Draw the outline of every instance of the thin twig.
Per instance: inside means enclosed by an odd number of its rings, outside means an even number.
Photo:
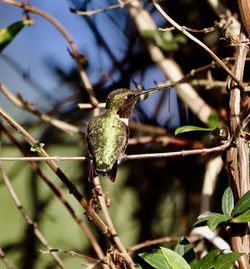
[[[212,153],[218,153],[223,151],[227,149],[231,144],[232,139],[229,139],[228,141],[221,145],[215,147],[198,149],[184,150],[172,152],[151,153],[141,154],[135,154],[127,155],[125,154],[122,158],[122,160],[127,161],[125,160],[144,159],[161,158],[165,158],[181,156],[197,155],[201,154],[202,155],[206,155]],[[73,160],[84,161],[88,161],[91,159],[88,157],[80,156],[66,157],[52,156],[54,157],[48,156],[44,157],[0,157],[0,160],[5,161],[46,161],[50,160],[63,161]]]
[[[81,109],[92,109],[93,107],[91,104],[87,103],[78,103],[78,107]],[[104,103],[99,103],[98,107],[100,108],[104,108],[106,104]]]
[[[166,58],[161,49],[157,46],[145,38],[144,32],[147,30],[157,30],[156,24],[147,10],[143,8],[143,5],[141,1],[137,0],[127,5],[131,17],[132,17],[135,25],[140,35],[144,40],[149,54],[152,60],[162,71],[165,76],[171,81],[177,81],[183,78],[183,73],[180,66],[178,64],[172,57]],[[182,100],[201,121],[207,124],[209,117],[213,111],[212,107],[210,106],[202,99],[191,85],[187,83],[183,83],[185,84],[177,85],[175,89],[178,95]]]
[[[104,259],[104,254],[100,246],[92,232],[79,215],[68,202],[63,194],[58,187],[54,184],[52,182],[42,171],[38,165],[33,161],[29,161],[29,163],[34,171],[36,172],[52,191],[69,212],[69,213],[79,226],[80,228],[84,233],[86,237],[87,237],[96,253],[99,259]],[[9,131],[8,129],[4,127],[4,125],[0,123],[1,128],[9,138],[13,144],[15,144],[20,151],[26,156],[28,155],[27,151],[22,146],[13,136]],[[103,265],[104,269],[108,269],[104,263]]]
[[[171,243],[179,241],[182,237],[180,236],[166,236],[168,237],[164,237],[156,239],[151,240],[147,240],[141,243],[135,245],[126,249],[128,249],[128,252],[134,252],[139,250],[140,249],[148,247],[153,247],[153,246],[162,244],[167,243]],[[187,239],[191,242],[197,241],[198,240],[202,238],[199,236],[188,236]]]
[[[0,163],[0,168],[3,180],[9,193],[10,193],[11,197],[20,213],[27,223],[28,225],[32,227],[37,238],[47,250],[51,249],[48,242],[38,228],[36,223],[32,221],[32,220],[25,209],[22,205],[18,197],[13,188],[2,163],[1,161]],[[64,269],[66,268],[63,262],[56,253],[51,253],[51,255],[54,259],[58,265],[59,267]]]
[[[184,29],[183,28],[183,27],[176,22],[169,16],[166,13],[156,1],[153,1],[153,3],[156,8],[165,19],[178,30],[181,32],[205,50],[227,73],[238,85],[241,90],[244,90],[244,85],[243,87],[242,83],[235,75],[224,63],[215,53],[208,48],[205,44],[195,37],[190,33]]]
[[[95,96],[94,92],[88,77],[83,67],[82,55],[79,54],[78,49],[74,41],[71,36],[61,24],[53,17],[44,11],[32,6],[22,2],[22,3],[12,0],[0,0],[0,2],[3,2],[7,4],[12,5],[25,10],[26,11],[36,14],[42,17],[51,23],[64,37],[67,41],[72,51],[72,55],[73,55],[78,67],[79,74],[83,84],[87,92],[90,99],[90,101],[93,106],[94,107],[98,106],[98,101]]]
[[[78,134],[80,133],[80,129],[78,127],[60,120],[54,118],[50,116],[35,109],[33,105],[24,100],[19,96],[15,95],[9,91],[9,90],[5,85],[1,84],[0,85],[0,91],[15,105],[22,108],[31,113],[37,116],[42,120],[49,123],[54,126],[70,134]]]
[[[7,269],[13,269],[14,267],[13,268],[9,261],[4,252],[2,248],[0,246],[0,257],[2,260]]]
[[[71,182],[55,162],[51,160],[47,159],[46,162],[49,166],[64,184],[68,189],[69,191],[77,200],[83,207],[85,209],[90,220],[92,220],[99,229],[110,241],[116,248],[116,240],[117,234],[113,232],[112,228],[111,231],[107,226],[97,214],[87,201],[78,190],[76,186],[73,184]],[[20,133],[27,143],[28,142],[32,147],[38,142],[16,122],[5,112],[0,108],[0,116],[7,122],[15,129]],[[134,268],[132,259],[130,257],[126,252],[122,251],[123,256],[122,256],[124,260],[130,268]],[[37,151],[40,156],[45,158],[49,157],[45,150],[42,148]]]
[[[94,10],[90,10],[84,11],[78,10],[71,8],[70,10],[77,15],[86,16],[90,16],[102,13],[108,11],[117,9],[122,8],[123,8],[129,3],[134,0],[129,0],[122,2],[118,4],[111,5],[107,7],[99,9]]]
[[[138,154],[124,155],[123,158],[124,161],[128,160],[141,159],[163,158],[172,157],[182,156],[199,155],[204,155],[212,153],[217,153],[222,152],[228,148],[231,144],[232,140],[231,137],[227,142],[219,146],[214,147],[210,148],[197,149],[189,150],[184,150],[173,152],[150,153],[146,154]]]
[[[77,200],[84,208],[92,221],[93,221],[103,234],[107,235],[108,229],[107,231],[107,227],[104,223],[90,206],[87,201],[78,190],[76,186],[73,184],[71,182],[59,167],[56,163],[48,158],[49,156],[45,150],[44,149],[40,149],[37,153],[42,157],[46,158],[46,162],[49,166],[59,178],[68,189],[69,191]],[[13,119],[5,112],[0,108],[0,116],[14,128],[24,139],[31,147],[35,145],[37,142],[30,134]]]
[[[96,177],[94,180],[95,189],[96,189],[99,195],[98,196],[99,201],[105,218],[107,224],[110,232],[113,234],[117,234],[116,235],[113,239],[119,252],[123,259],[127,261],[128,265],[131,269],[135,269],[135,267],[134,263],[132,259],[128,253],[121,240],[117,233],[108,209],[107,205],[100,182],[99,177]]]
[[[57,161],[67,161],[72,160],[83,161],[87,161],[91,158],[87,157],[83,156],[84,157],[78,156],[61,157],[59,156],[48,156],[46,157],[0,157],[0,161],[46,161],[50,160]]]
[[[184,26],[180,26],[184,29],[190,32],[201,33],[209,33],[215,30],[215,27],[213,27],[215,26],[206,28],[200,29],[195,29]],[[172,27],[160,28],[159,29],[160,31],[165,32],[172,31],[176,29],[173,25]]]
[[[68,255],[81,258],[82,259],[89,261],[87,262],[96,263],[100,263],[100,260],[95,259],[93,258],[79,253],[71,250],[68,250],[62,249],[53,248],[49,250],[40,250],[39,252],[43,254],[60,253],[68,254]]]

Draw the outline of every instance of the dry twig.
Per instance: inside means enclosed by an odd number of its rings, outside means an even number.
[[[7,269],[13,269],[13,268],[5,254],[2,248],[0,246],[0,257],[2,260]]]
[[[46,114],[41,112],[38,110],[31,104],[24,100],[20,97],[10,92],[8,88],[4,85],[0,83],[0,90],[12,103],[18,107],[20,107],[33,114],[37,116],[42,120],[49,123],[57,128],[58,128],[70,134],[80,134],[80,131],[78,127],[60,120],[54,118]]]
[[[94,236],[92,232],[84,222],[77,212],[74,209],[68,202],[63,194],[58,187],[54,184],[52,182],[42,171],[37,164],[33,161],[28,161],[32,168],[40,177],[48,186],[55,195],[62,203],[68,211],[69,213],[79,226],[80,228],[84,233],[88,239],[96,253],[99,259],[104,259],[104,255],[102,250],[100,246]],[[17,148],[21,151],[23,155],[27,157],[28,155],[27,151],[22,146],[13,136],[9,131],[7,128],[5,128],[3,124],[0,124],[1,128],[9,138],[13,144],[17,146]],[[106,268],[107,269],[105,264],[103,264],[104,268],[105,269]]]
[[[242,83],[235,75],[224,63],[219,57],[208,48],[205,44],[195,37],[176,22],[169,16],[166,13],[157,2],[153,2],[153,3],[156,8],[167,21],[177,29],[190,39],[196,43],[201,47],[218,63],[227,73],[238,85],[238,87],[242,90],[244,90],[244,85],[243,87]]]
[[[98,101],[95,96],[92,86],[85,71],[83,67],[82,55],[79,54],[78,49],[74,41],[71,36],[61,24],[53,17],[47,13],[33,6],[23,3],[18,2],[13,0],[0,0],[0,2],[2,2],[16,7],[21,8],[26,11],[29,12],[36,14],[42,17],[48,21],[61,33],[68,43],[72,51],[73,56],[76,61],[81,80],[89,96],[91,104],[94,106],[92,107],[98,107]]]
[[[34,234],[35,234],[37,238],[47,250],[51,249],[48,242],[38,228],[36,223],[34,223],[23,206],[22,205],[18,197],[13,188],[10,180],[9,179],[2,163],[0,161],[0,171],[1,169],[2,178],[6,186],[6,187],[10,194],[16,206],[20,213],[27,223],[27,224],[33,228]],[[54,259],[57,264],[60,268],[64,269],[66,268],[63,262],[58,256],[56,253],[51,253],[51,255]]]

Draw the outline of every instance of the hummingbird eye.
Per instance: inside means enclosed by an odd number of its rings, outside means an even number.
[[[126,98],[126,99],[130,100],[133,99],[134,95],[132,94],[128,94]]]

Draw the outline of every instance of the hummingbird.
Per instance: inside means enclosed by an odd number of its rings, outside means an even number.
[[[112,91],[107,98],[104,112],[92,118],[89,123],[87,129],[87,134],[86,139],[89,153],[92,158],[92,163],[88,179],[93,180],[96,176],[101,175],[106,176],[113,182],[115,181],[117,170],[117,166],[120,161],[122,156],[126,149],[129,135],[129,127],[128,129],[129,115],[131,114],[132,110],[139,99],[140,93],[131,90],[131,89],[122,88]]]
[[[113,182],[115,181],[117,170],[117,165],[119,164],[128,144],[129,131],[128,124],[130,115],[135,105],[140,99],[143,100],[151,93],[170,88],[173,84],[159,86],[153,87],[145,91],[135,91],[125,88],[118,89],[113,91],[108,95],[106,100],[105,111],[99,115],[92,118],[89,123],[87,129],[86,141],[87,143],[89,153],[92,158],[92,164],[90,170],[88,179],[91,181],[97,176],[101,175],[106,176]]]

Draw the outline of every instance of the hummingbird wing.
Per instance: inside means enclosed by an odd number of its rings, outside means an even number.
[[[121,156],[124,152],[126,148],[128,140],[128,134],[129,130],[126,124],[119,119],[116,114],[114,115],[101,114],[101,115],[94,117],[90,122],[88,126],[87,137],[87,142],[90,155],[93,157],[93,162],[89,177],[90,180],[99,175],[105,175],[111,179],[113,182],[115,179],[117,168],[117,161]]]

